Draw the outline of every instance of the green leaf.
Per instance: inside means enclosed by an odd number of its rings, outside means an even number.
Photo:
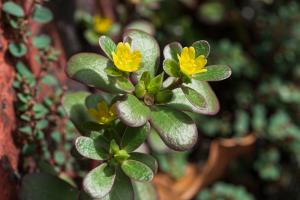
[[[59,85],[58,81],[53,75],[49,74],[45,76],[44,76],[41,81],[42,81],[42,83],[52,86]]]
[[[177,42],[173,42],[165,46],[164,51],[163,49],[164,58],[166,59],[170,59],[178,62],[178,59],[177,54],[181,55],[182,48],[181,44]]]
[[[23,133],[32,134],[33,131],[31,127],[29,126],[25,126],[23,127],[19,127],[18,130],[19,131]]]
[[[86,193],[82,190],[82,192],[81,190],[78,198],[78,200],[95,200]]]
[[[131,160],[135,160],[143,163],[152,169],[153,173],[156,173],[158,169],[158,165],[156,159],[152,156],[151,155],[138,152],[133,152],[131,153],[130,154],[130,158]]]
[[[147,86],[148,86],[151,80],[151,75],[148,71],[144,71],[146,72],[143,72],[142,77],[141,75],[140,81],[144,81],[146,87]]]
[[[15,29],[18,29],[20,26],[18,22],[18,20],[11,18],[7,20],[9,21],[9,23],[11,26],[12,27]]]
[[[135,196],[135,200],[158,200],[159,198],[156,190],[155,189],[155,188],[151,183],[145,182],[132,181],[132,182],[134,189]]]
[[[27,52],[27,48],[25,44],[23,43],[10,43],[8,47],[10,53],[14,56],[18,58],[24,56]]]
[[[122,149],[126,150],[127,152],[131,152],[138,148],[146,139],[148,135],[150,132],[150,125],[151,124],[147,123],[143,126],[135,128],[129,127],[126,129],[122,138],[122,142],[121,145]]]
[[[54,159],[55,161],[58,165],[62,165],[65,161],[66,159],[65,158],[65,154],[63,152],[59,151],[55,151],[54,155]]]
[[[86,29],[84,32],[84,36],[87,41],[92,45],[97,45],[99,41],[99,34],[92,29]]]
[[[117,77],[123,76],[122,75],[116,68],[111,65],[112,66],[107,66],[104,71],[106,72],[108,76]]]
[[[167,103],[168,106],[176,109],[181,110],[198,113],[211,115],[216,114],[219,110],[219,103],[217,98],[213,91],[207,82],[202,81],[198,81],[194,79],[192,79],[191,83],[183,85],[186,86],[196,91],[200,95],[205,98],[205,106],[203,107],[198,107],[194,105],[189,101],[184,93],[181,88],[177,88],[173,90],[173,96],[170,102]]]
[[[49,110],[42,104],[38,103],[34,104],[33,108],[32,108],[34,112],[35,115],[41,116],[45,115],[47,114]],[[36,117],[38,116],[34,116]]]
[[[89,135],[91,130],[87,127],[83,124],[88,121],[92,121],[92,120],[86,109],[85,102],[86,97],[90,95],[90,93],[86,92],[72,92],[74,93],[69,93],[64,96],[63,103],[66,112],[75,126],[81,133],[85,135]]]
[[[107,66],[112,66],[113,64],[106,58],[100,55],[93,53],[80,53],[73,56],[69,59],[68,64],[67,72],[70,77],[76,80],[88,85],[88,86],[95,87],[99,89],[113,93],[119,93],[122,91],[116,87],[116,79],[111,77],[107,76],[106,72],[104,71]]]
[[[122,169],[125,174],[131,178],[138,181],[146,181],[148,182],[152,180],[154,176],[154,174],[150,167],[149,167],[141,162],[129,159],[129,160],[124,161],[121,166]]]
[[[111,154],[115,154],[119,152],[117,151],[120,151],[120,148],[116,141],[114,139],[110,141],[109,153]]]
[[[95,168],[87,174],[83,181],[83,187],[84,189],[91,197],[96,198],[101,198],[107,195],[111,190],[113,186],[115,179],[116,175],[115,174],[115,170],[107,165],[108,164],[104,163],[99,166]]]
[[[123,122],[129,126],[134,127],[138,127],[143,125],[147,122],[150,117],[150,109],[146,106],[134,96],[130,94],[128,94],[126,98],[122,101],[118,101],[116,105],[117,112],[119,117]]]
[[[148,142],[151,148],[154,152],[166,152],[170,151],[170,148],[166,146],[164,142],[162,140],[157,132],[152,128],[151,127],[151,131],[150,134],[148,138]]]
[[[192,119],[184,113],[176,110],[174,110],[165,106],[155,106],[152,110],[150,122],[153,127],[158,132],[162,139],[166,144],[168,146],[173,149],[181,151],[190,149],[194,146],[197,140],[198,135],[196,126]]]
[[[158,103],[164,103],[168,102],[172,99],[173,95],[173,92],[170,90],[166,90],[168,89],[160,91],[155,95],[155,101]]]
[[[33,41],[32,41],[34,46],[38,49],[43,49],[48,48],[51,42],[51,38],[47,35],[43,34],[44,35],[41,35],[33,37]]]
[[[199,40],[201,41],[197,41],[192,44],[192,45],[195,49],[196,57],[201,56],[199,55],[203,55],[207,58],[209,56],[210,50],[210,46],[208,42],[204,40]]]
[[[110,104],[106,101],[108,100],[105,100],[103,96],[99,94],[90,94],[90,95],[86,97],[85,102],[86,107],[89,108],[96,108],[99,102],[102,101],[103,101],[109,105]]]
[[[156,76],[156,77],[152,79],[147,87],[147,91],[152,94],[156,94],[160,89],[162,86],[163,81],[164,73],[162,73]]]
[[[144,82],[145,81],[141,80],[135,85],[135,90],[134,92],[136,96],[137,97],[139,98],[143,98],[145,95],[147,91],[146,92],[146,87]]]
[[[17,72],[28,79],[30,79],[34,78],[33,74],[32,73],[24,63],[20,61],[18,61],[16,65],[17,71]]]
[[[123,77],[122,78],[118,78],[116,84],[117,88],[118,88],[123,91],[129,93],[133,92],[135,89],[134,85],[127,79]]]
[[[150,35],[142,31],[134,30],[128,30],[125,34],[125,38],[124,40],[129,42],[131,46],[132,50],[138,50],[141,52],[142,56],[141,66],[140,68],[136,73],[139,78],[142,75],[144,71],[149,71],[152,77],[154,76],[159,64],[160,52],[159,46],[154,38]]]
[[[231,74],[232,73],[230,67],[229,67],[225,65],[212,65],[206,67],[207,71],[207,72],[200,73],[196,74],[191,78],[193,78],[200,81],[219,81],[229,78]]]
[[[3,4],[2,9],[2,10],[8,14],[18,17],[24,17],[24,12],[22,8],[22,7],[15,3],[11,1],[7,1]]]
[[[94,140],[88,137],[81,136],[76,139],[75,144],[77,151],[83,156],[91,159],[98,160],[104,160],[108,158],[108,152],[106,148],[108,147],[108,144],[103,141],[102,138],[96,139]]]
[[[206,106],[205,98],[203,96],[193,89],[185,86],[182,86],[181,88],[186,97],[189,101],[190,103],[196,107],[201,109],[202,108]]]
[[[155,28],[153,24],[145,20],[137,20],[132,22],[126,26],[126,30],[132,29],[139,30],[143,31],[151,35],[154,35],[155,33]]]
[[[23,179],[22,183],[20,195],[20,199],[23,200],[42,200],[40,199],[47,200],[72,200],[77,199],[77,197],[79,193],[79,191],[64,181],[55,176],[49,174],[43,173],[34,173],[26,175]]]
[[[128,159],[129,157],[129,153],[128,155],[127,151],[122,149],[123,150],[118,151],[114,156],[114,158],[117,162],[121,163]]]
[[[117,174],[115,179],[114,184],[110,193],[100,200],[133,200],[135,199],[134,195],[134,191],[130,178],[124,174],[124,172],[119,168],[117,168],[116,172]]]
[[[99,39],[99,43],[101,48],[107,56],[111,59],[112,59],[112,51],[113,53],[116,49],[116,45],[112,39],[107,36],[101,36]]]
[[[165,60],[164,60],[163,64],[163,68],[166,73],[170,76],[175,77],[179,77],[180,75],[180,69],[178,64],[175,60],[171,59],[167,59]]]
[[[39,160],[41,161],[38,161],[38,168],[41,172],[49,174],[54,175],[54,176],[58,174],[57,173],[54,167],[55,166],[53,166],[48,162],[43,160]]]
[[[51,10],[50,10],[47,8],[40,5],[36,5],[36,6],[33,12],[32,16],[33,20],[34,20],[40,23],[46,23],[50,22],[53,18],[53,14],[52,14]]]
[[[47,127],[49,123],[48,120],[45,119],[37,121],[36,126],[37,129],[41,130]]]

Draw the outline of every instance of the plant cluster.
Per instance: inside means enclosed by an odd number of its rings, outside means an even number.
[[[159,47],[154,38],[150,35],[144,32],[136,30],[129,30],[124,37],[124,41],[116,44],[107,36],[101,36],[99,40],[100,46],[107,57],[92,53],[80,53],[72,56],[68,62],[67,72],[70,77],[87,85],[105,91],[100,94],[92,94],[85,92],[78,92],[70,93],[64,97],[64,106],[74,124],[82,135],[76,139],[75,146],[79,154],[84,157],[100,161],[102,163],[86,175],[83,181],[84,190],[93,198],[116,199],[121,192],[123,199],[133,199],[134,191],[131,180],[145,182],[151,181],[157,169],[156,159],[147,154],[134,152],[146,139],[150,132],[157,133],[167,146],[175,150],[183,151],[191,148],[195,145],[198,135],[194,121],[189,117],[188,113],[215,114],[219,108],[217,99],[207,82],[223,80],[229,77],[231,73],[230,68],[224,65],[206,65],[210,49],[207,41],[197,41],[190,46],[182,48],[181,44],[175,42],[168,45],[164,48],[163,72],[156,74],[158,68],[160,53]]]

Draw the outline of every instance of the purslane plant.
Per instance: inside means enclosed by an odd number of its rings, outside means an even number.
[[[219,108],[218,100],[209,85],[206,81],[218,81],[228,78],[231,73],[230,68],[224,65],[216,65],[206,66],[210,48],[207,41],[196,41],[192,46],[183,48],[179,43],[175,42],[166,46],[163,51],[164,57],[163,67],[164,72],[156,74],[159,64],[160,52],[158,44],[153,37],[141,31],[130,30],[124,34],[124,41],[116,44],[106,36],[101,36],[99,40],[100,46],[107,57],[92,53],[79,53],[69,59],[67,72],[70,77],[87,85],[106,92],[99,94],[90,94],[86,92],[76,92],[68,94],[65,98],[64,105],[73,122],[82,135],[76,139],[75,146],[79,154],[87,158],[102,161],[100,165],[87,174],[83,182],[85,191],[93,198],[102,199],[118,199],[119,193],[124,194],[123,199],[134,199],[132,181],[140,181],[144,182],[151,181],[157,169],[156,161],[152,156],[134,151],[145,141],[150,132],[157,132],[166,145],[172,149],[182,151],[192,148],[196,142],[198,135],[195,123],[189,116],[190,112],[202,114],[215,114]]]

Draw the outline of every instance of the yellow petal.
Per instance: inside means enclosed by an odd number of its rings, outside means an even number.
[[[199,69],[199,67],[202,68],[207,64],[207,60],[204,55],[201,55],[197,57],[196,60],[196,64]]]
[[[109,110],[107,104],[106,105],[105,101],[101,101],[97,104],[97,108],[99,113],[103,113],[104,115],[109,112]]]
[[[109,111],[112,116],[116,116],[117,114],[116,108],[116,104],[114,104],[110,107],[110,111]]]
[[[194,47],[189,47],[189,56],[192,60],[193,59],[195,58],[195,51]]]
[[[125,45],[126,49],[130,51],[131,48],[128,42],[126,42]]]
[[[129,43],[125,43],[119,42],[121,43],[118,43],[116,51],[112,53],[114,63],[117,68],[122,71],[129,72],[133,72],[137,70],[138,70],[141,60],[141,54],[138,50],[134,50],[132,53],[131,51]]]
[[[96,119],[98,115],[98,111],[96,109],[92,108],[90,108],[89,110],[88,108],[88,113],[94,118]]]
[[[207,72],[207,69],[205,68],[201,69],[196,70],[194,74]]]

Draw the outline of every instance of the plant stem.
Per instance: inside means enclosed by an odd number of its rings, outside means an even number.
[[[181,78],[179,78],[170,85],[166,88],[164,89],[167,89],[172,90],[177,88],[181,86],[183,82]]]

